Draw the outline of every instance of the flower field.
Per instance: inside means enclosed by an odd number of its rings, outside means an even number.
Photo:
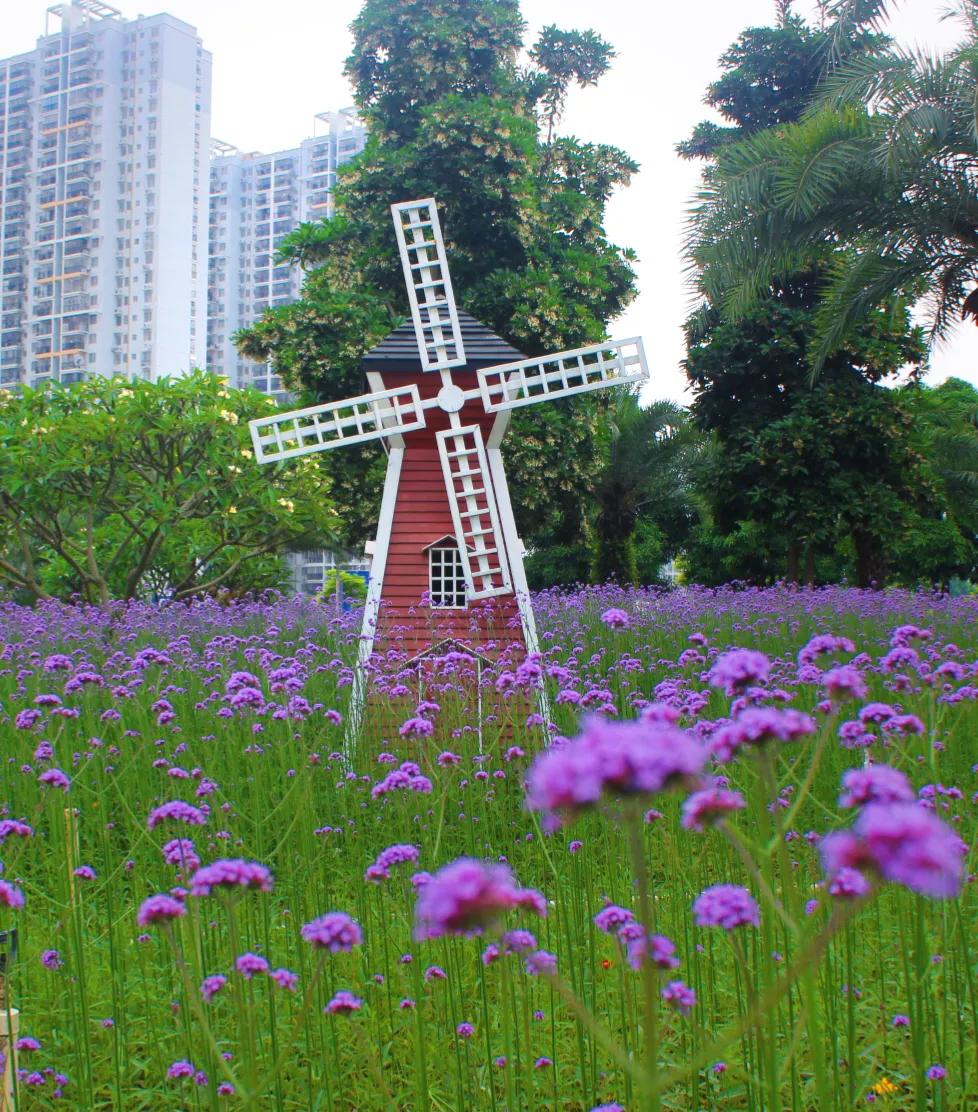
[[[14,1108],[387,1110],[850,1109],[867,1102],[898,1110],[978,1108],[978,921],[973,870],[978,794],[978,599],[840,589],[658,592],[604,588],[536,597],[541,657],[482,667],[458,650],[436,662],[419,699],[402,655],[391,649],[372,677],[364,740],[345,743],[360,614],[302,600],[154,607],[1,606],[0,931],[17,930],[16,954],[8,951],[6,993],[20,1014]],[[539,690],[546,693],[553,726],[536,709]]]

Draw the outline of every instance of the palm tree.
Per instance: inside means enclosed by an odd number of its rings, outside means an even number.
[[[931,339],[945,337],[957,315],[978,317],[978,10],[969,0],[957,0],[966,31],[962,44],[947,56],[929,57],[893,46],[841,60],[826,77],[819,100],[802,122],[760,133],[720,152],[692,213],[690,248],[705,293],[735,318],[760,299],[779,277],[817,259],[827,268],[811,359],[816,373],[872,308],[926,297]],[[859,8],[859,0],[850,0],[840,8]]]
[[[644,409],[634,395],[621,393],[605,418],[600,436],[603,465],[596,475],[592,489],[594,503],[592,576],[597,582],[613,578],[626,584],[653,579],[658,569],[638,567],[635,537],[642,520],[653,522],[660,533],[676,537],[693,518],[691,474],[705,439],[693,424],[686,409],[670,401],[656,401]]]

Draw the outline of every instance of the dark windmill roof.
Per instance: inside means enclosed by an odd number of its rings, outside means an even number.
[[[466,358],[466,368],[472,370],[525,359],[524,355],[482,323],[463,310],[459,309],[458,316]],[[398,372],[418,371],[420,367],[420,358],[413,323],[409,318],[363,356],[363,371]]]

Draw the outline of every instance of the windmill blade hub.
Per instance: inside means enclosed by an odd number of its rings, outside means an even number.
[[[459,413],[464,406],[466,398],[465,393],[457,384],[445,384],[439,391],[437,398],[438,406],[447,413]]]

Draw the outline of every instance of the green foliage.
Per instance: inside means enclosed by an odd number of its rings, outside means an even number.
[[[709,297],[735,317],[763,298],[770,281],[797,269],[799,258],[810,257],[813,244],[832,245],[831,264],[826,270],[809,362],[816,373],[859,327],[868,310],[928,294],[931,336],[945,337],[957,315],[973,315],[978,248],[978,194],[973,171],[978,145],[975,121],[975,87],[978,80],[978,19],[970,2],[957,5],[966,30],[960,46],[939,58],[893,47],[848,55],[828,75],[810,115],[775,132],[754,135],[722,152],[701,193],[694,219],[692,248],[702,268],[702,284]],[[850,16],[860,5],[843,5]]]
[[[810,28],[798,17],[790,16],[777,27],[753,27],[745,30],[720,58],[722,76],[709,85],[704,100],[729,122],[729,126],[720,126],[708,120],[695,127],[690,139],[678,145],[678,152],[685,158],[707,158],[727,144],[737,142],[747,135],[799,118],[808,106],[825,66],[827,37],[825,32]]]
[[[214,375],[198,372],[186,377],[153,383],[96,377],[84,383],[4,394],[0,400],[0,581],[35,598],[76,593],[97,601],[154,594],[177,598],[220,590],[238,592],[282,585],[285,573],[279,555],[290,546],[334,536],[336,516],[325,479],[315,461],[260,470],[254,462],[247,433],[247,420],[268,414],[270,400],[256,391],[230,391]]]
[[[810,376],[821,329],[820,288],[839,265],[838,249],[824,237],[801,237],[779,267],[751,266],[736,271],[737,283],[725,284],[717,277],[743,265],[738,237],[725,234],[762,194],[801,223],[821,204],[829,181],[852,178],[853,143],[867,126],[865,116],[847,107],[802,119],[833,56],[837,28],[813,30],[791,16],[780,27],[747,31],[722,60],[728,72],[711,88],[707,99],[733,125],[722,134],[699,131],[680,153],[712,156],[696,210],[691,255],[700,272],[706,303],[687,323],[687,373],[695,392],[693,412],[698,425],[717,436],[718,452],[704,473],[702,488],[708,510],[690,548],[690,565],[709,583],[731,578],[769,582],[783,575],[795,581],[845,574],[860,584],[882,583],[888,574],[898,574],[897,544],[917,523],[938,518],[943,507],[941,487],[924,461],[908,409],[879,383],[905,365],[921,363],[925,354],[922,333],[912,325],[904,302],[866,306],[844,342],[823,363],[817,382]],[[877,57],[886,44],[856,20],[845,51],[853,66]],[[783,236],[782,222],[774,220],[753,230],[757,238],[776,244]],[[811,137],[817,132],[821,158],[811,160]]]
[[[354,52],[347,61],[346,73],[353,84],[355,99],[372,131],[386,143],[413,139],[423,108],[452,95],[473,99],[493,95],[511,79],[525,28],[516,0],[379,0],[367,0],[353,24]]]
[[[779,578],[778,569],[783,568],[787,550],[783,537],[770,531],[767,524],[740,517],[727,531],[717,528],[712,520],[703,521],[694,527],[685,547],[684,557],[685,575],[691,582],[711,586],[746,581],[757,584],[768,584]]]
[[[650,585],[662,583],[660,571],[669,558],[679,555],[677,544],[685,541],[689,531],[688,523],[679,538],[672,540],[656,522],[648,517],[641,517],[636,525],[633,541],[635,556],[636,582],[641,585]]]
[[[978,390],[963,380],[950,379],[934,389],[915,382],[897,392],[902,404],[913,414],[917,449],[924,459],[932,482],[941,492],[932,515],[920,519],[898,539],[894,554],[894,562],[900,581],[907,584],[934,583],[948,586],[953,578],[978,578]]]
[[[327,603],[334,602],[338,599],[346,599],[362,602],[367,596],[367,585],[365,580],[362,576],[331,567],[326,573],[321,591],[317,597],[319,601]]]
[[[408,309],[388,206],[395,201],[434,195],[438,200],[458,303],[529,356],[603,340],[607,325],[634,297],[633,254],[608,242],[603,226],[605,204],[614,190],[627,184],[637,165],[617,148],[552,135],[570,85],[591,85],[605,72],[613,52],[595,34],[546,27],[523,66],[517,63],[524,29],[516,0],[368,0],[353,25],[354,49],[346,67],[371,133],[366,150],[342,171],[336,195],[337,216],[327,224],[304,225],[286,239],[281,257],[308,270],[301,300],[271,311],[237,338],[240,349],[252,359],[271,359],[289,387],[325,401],[358,393],[361,355],[401,319]],[[590,397],[516,412],[505,447],[518,527],[531,548],[572,543],[586,531],[588,485],[596,457],[595,427],[606,402]],[[375,517],[379,493],[377,456],[343,451],[327,463],[350,547],[362,543]]]
[[[524,563],[528,584],[532,591],[555,586],[568,586],[587,583],[591,580],[592,568],[591,548],[586,537],[582,536],[580,540],[548,544],[528,550]]]
[[[696,514],[692,505],[692,473],[703,447],[703,439],[684,408],[672,402],[659,401],[643,409],[634,396],[619,392],[601,426],[601,464],[593,479],[591,498],[594,505],[592,579],[597,582],[613,579],[629,584],[656,582],[660,563],[676,552]],[[642,525],[640,551],[638,532]]]

